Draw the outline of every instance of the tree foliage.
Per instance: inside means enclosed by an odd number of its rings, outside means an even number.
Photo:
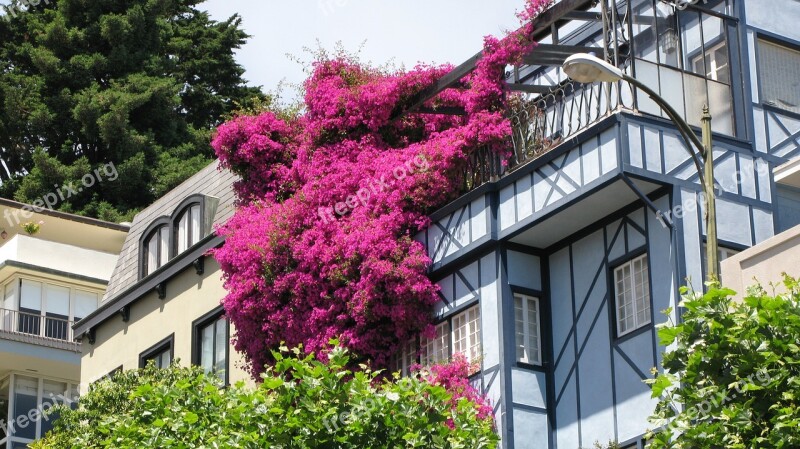
[[[0,172],[3,195],[29,203],[68,183],[80,185],[81,177],[103,164],[114,163],[120,174],[119,181],[99,184],[59,203],[59,209],[115,220],[148,204],[209,163],[214,154],[208,143],[211,131],[232,110],[262,96],[258,89],[244,86],[243,69],[235,62],[233,53],[247,38],[236,15],[219,23],[195,7],[203,0],[54,0],[46,2],[16,2],[7,20],[0,20],[0,158],[5,166]]]
[[[681,306],[684,310],[682,322],[665,325],[659,329],[660,343],[672,346],[663,359],[664,372],[651,381],[653,397],[660,399],[652,420],[659,429],[652,437],[651,448],[699,449],[726,448],[800,448],[800,313],[800,283],[787,276],[784,283],[787,293],[775,296],[768,294],[760,287],[751,290],[741,302],[733,300],[733,291],[713,285],[705,295],[686,293]]]
[[[479,415],[484,404],[467,399],[462,390],[444,387],[440,377],[424,372],[411,377],[391,381],[366,368],[358,372],[349,371],[349,353],[339,346],[329,351],[328,364],[319,363],[313,356],[302,356],[299,350],[289,351],[285,348],[274,354],[276,366],[266,371],[259,386],[253,390],[241,384],[220,390],[216,377],[206,375],[198,368],[157,369],[152,364],[145,369],[117,374],[113,379],[99,382],[82,398],[75,410],[63,409],[54,429],[42,440],[31,445],[35,449],[48,449],[219,448],[254,449],[270,447],[275,449],[418,448],[461,448],[476,449],[496,447],[498,438],[494,432],[492,417]]]
[[[439,299],[437,286],[426,276],[431,259],[415,236],[430,224],[428,214],[457,197],[467,182],[466,169],[475,151],[488,149],[499,159],[508,155],[511,125],[505,114],[508,99],[504,79],[506,64],[518,62],[534,45],[529,20],[550,4],[550,0],[529,0],[523,17],[528,23],[504,39],[486,37],[484,55],[459,87],[446,90],[425,105],[432,109],[443,107],[464,110],[462,117],[444,114],[397,114],[417,95],[449,71],[450,67],[419,66],[411,70],[380,70],[342,55],[317,60],[305,85],[304,113],[288,117],[268,112],[255,116],[240,116],[221,126],[212,143],[223,164],[242,176],[236,187],[241,207],[220,232],[227,237],[224,247],[214,253],[227,280],[226,312],[237,328],[236,347],[246,356],[255,377],[271,361],[270,349],[282,341],[317,352],[332,338],[340,338],[344,345],[383,368],[401,346],[421,334],[432,337],[432,307]]]

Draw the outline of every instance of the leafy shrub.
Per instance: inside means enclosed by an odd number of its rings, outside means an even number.
[[[495,448],[498,440],[491,417],[479,416],[484,405],[425,380],[429,373],[423,372],[411,377],[389,380],[365,366],[358,372],[350,371],[350,355],[346,349],[336,346],[328,352],[328,364],[319,361],[312,355],[303,356],[299,348],[289,352],[285,347],[272,355],[277,362],[262,375],[263,382],[255,389],[240,384],[220,390],[215,377],[204,374],[201,369],[173,367],[162,370],[152,367],[118,374],[113,379],[99,382],[82,398],[76,410],[63,409],[54,429],[42,440],[32,444],[33,449],[168,448],[273,448],[277,449],[352,448]]]
[[[658,330],[662,345],[675,345],[664,357],[663,366],[665,372],[650,381],[654,398],[661,398],[651,419],[660,430],[652,436],[651,448],[697,449],[726,448],[800,448],[800,292],[798,281],[787,276],[784,282],[787,294],[775,296],[769,295],[760,287],[751,290],[741,303],[732,299],[733,291],[712,284],[705,296],[684,291],[682,323],[664,325]]]

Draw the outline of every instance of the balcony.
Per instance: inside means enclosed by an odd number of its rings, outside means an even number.
[[[507,175],[523,165],[546,154],[609,115],[622,111],[665,118],[664,113],[648,96],[624,82],[587,85],[573,82],[565,77],[560,67],[567,56],[576,53],[593,53],[619,67],[628,74],[635,77],[669,100],[691,125],[699,126],[703,104],[711,105],[713,118],[712,125],[715,132],[731,136],[745,136],[740,117],[743,102],[737,95],[742,67],[733,65],[739,48],[737,25],[730,0],[710,0],[703,9],[675,10],[665,8],[656,0],[611,1],[591,2],[580,0],[562,0],[535,20],[535,37],[540,44],[517,65],[506,73],[506,88],[513,93],[507,114],[512,124],[511,157],[504,162],[487,149],[481,149],[470,156],[464,171],[462,194]],[[459,86],[457,82],[474,69],[479,54],[443,78],[436,87],[419,98],[415,104],[420,105],[443,90]]]
[[[5,309],[0,309],[0,338],[25,343],[30,343],[60,349],[79,351],[80,345],[73,341],[73,321],[56,317],[44,316],[37,312],[29,312]]]

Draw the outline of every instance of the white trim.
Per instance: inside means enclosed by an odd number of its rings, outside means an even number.
[[[539,298],[521,294],[514,294],[514,299],[515,341],[516,352],[515,356],[518,362],[542,366],[541,317],[541,303]],[[535,324],[529,321],[531,306],[533,306],[535,315]],[[535,339],[535,348],[532,344],[533,339]],[[519,352],[521,348],[523,352],[520,356]],[[520,308],[516,307],[519,301]],[[534,352],[536,357],[531,357]],[[519,339],[522,340],[520,345]]]
[[[651,307],[648,255],[644,254],[614,268],[614,280],[615,316],[617,336],[621,337],[637,330],[651,323]],[[625,326],[624,331],[622,324],[630,319],[630,326]],[[640,320],[638,315],[644,315],[644,319]],[[638,263],[640,270],[635,269]],[[624,316],[619,316],[622,310]],[[628,270],[629,275],[624,274]],[[619,290],[622,283],[622,291]]]

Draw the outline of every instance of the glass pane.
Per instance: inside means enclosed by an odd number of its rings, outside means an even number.
[[[762,99],[763,103],[794,112],[800,113],[800,51],[792,49],[763,40],[758,41],[758,53],[759,73],[761,81]]]
[[[635,57],[643,59],[652,62],[658,62],[657,46],[658,36],[655,24],[655,17],[652,2],[652,0],[635,0],[632,4],[632,8],[634,16],[633,24],[635,37],[634,44]]]
[[[212,372],[214,363],[213,357],[214,355],[214,325],[209,325],[201,330],[200,366],[207,372]]]
[[[167,227],[163,227],[159,232],[160,238],[160,255],[159,253],[160,262],[159,266],[163,266],[169,259],[169,235]]]
[[[65,404],[69,393],[67,391],[67,383],[53,382],[45,380],[43,383],[43,388],[42,411],[47,411],[53,406],[60,404]],[[53,426],[54,421],[59,418],[57,414],[43,414],[41,421],[41,436],[45,435]]]
[[[0,379],[0,423],[8,423],[10,400],[10,376],[5,378]],[[2,437],[0,440],[5,437],[5,434],[0,434]]]
[[[146,273],[149,274],[155,271],[158,267],[158,235],[157,233],[148,241],[147,250],[147,269]]]
[[[659,67],[655,64],[637,59],[635,68],[636,72],[636,78],[643,81],[649,87],[657,92],[659,91]],[[662,115],[661,109],[648,95],[637,88],[636,90],[637,106],[640,111],[658,116]]]
[[[47,316],[55,316],[68,319],[69,315],[70,301],[70,292],[69,288],[52,285],[45,285],[46,312]]]
[[[98,306],[98,296],[96,293],[77,290],[75,292],[75,301],[74,310],[75,322],[87,316],[96,310]]]
[[[684,74],[685,97],[686,111],[686,120],[690,125],[701,126],[702,113],[704,105],[709,104],[707,96],[706,86],[706,82],[705,78],[688,74]]]
[[[196,205],[191,207],[190,214],[191,212],[191,235],[190,246],[198,242],[202,238],[201,233],[200,206]]]
[[[177,252],[180,253],[184,252],[188,248],[187,243],[189,239],[188,231],[189,231],[189,213],[184,213],[179,221],[178,225],[177,240]]]
[[[734,135],[734,117],[731,90],[728,85],[712,81],[708,81],[710,111],[712,116],[712,130],[718,132],[730,135]]]
[[[673,67],[679,67],[679,50],[677,18],[673,7],[661,2],[656,2],[657,20],[656,25],[658,36],[658,43],[659,63]]]
[[[704,62],[703,42],[702,38],[700,20],[700,15],[697,11],[684,10],[679,15],[683,55],[684,59],[684,69],[695,73],[699,75],[704,75],[707,73]]]
[[[683,97],[684,90],[682,73],[678,70],[661,67],[660,72],[661,95],[678,113],[684,115],[685,113],[685,107]],[[666,114],[661,115],[666,116]]]
[[[14,410],[13,417],[19,417],[27,414],[32,410],[36,410],[38,406],[38,380],[34,378],[30,378],[16,375],[14,385]],[[36,424],[29,421],[22,423],[21,424],[18,419],[13,436],[20,438],[31,439],[36,439]]]
[[[224,381],[224,376],[227,365],[227,357],[226,357],[228,341],[227,336],[227,320],[221,317],[216,323],[215,327],[216,331],[215,342],[215,361],[214,370]]]
[[[20,308],[32,311],[41,311],[42,301],[42,283],[26,280],[22,280],[21,296],[20,301]]]
[[[171,362],[171,355],[169,350],[166,350],[160,355],[159,360],[160,360],[159,365],[160,368],[167,368],[170,366]]]

